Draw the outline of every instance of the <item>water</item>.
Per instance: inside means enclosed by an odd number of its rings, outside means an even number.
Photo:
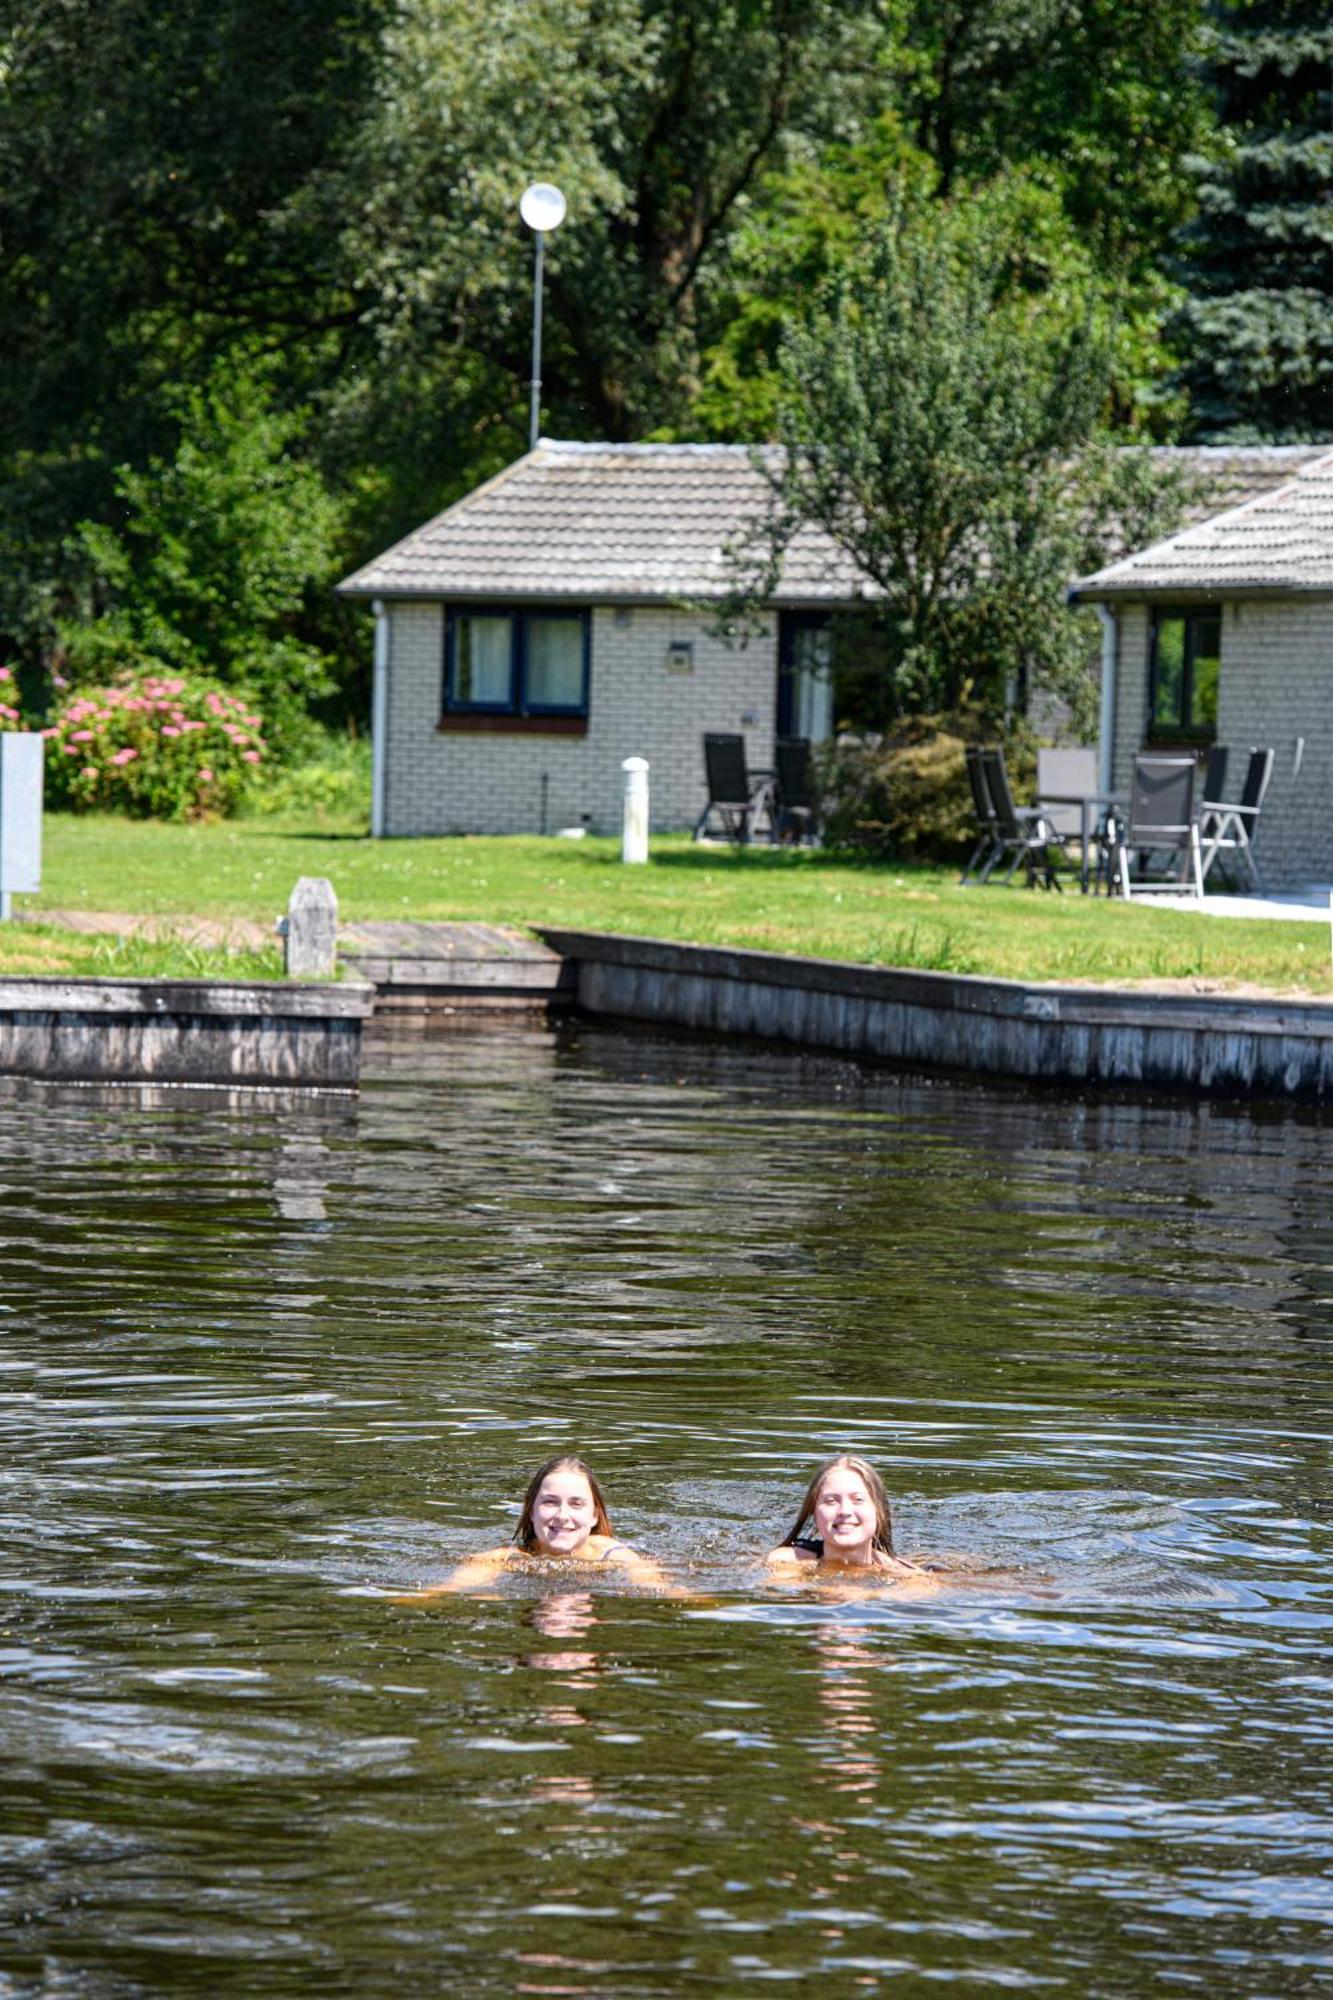
[[[1030,1990],[1046,1994],[1304,1995],[1333,1988],[1333,1633],[1328,1576],[1333,1172],[1316,1115],[1088,1101],[892,1078],[833,1062],[536,1030],[399,1048],[356,1104],[0,1087],[6,1144],[0,1170],[0,1501],[7,1543],[0,1608],[0,1993],[23,1995],[660,1995]],[[491,1597],[401,1606],[376,1593],[437,1580],[456,1556],[504,1537],[527,1469],[559,1446],[585,1449],[605,1483],[618,1532],[664,1557],[699,1596],[679,1602],[516,1577]],[[757,1559],[788,1525],[812,1462],[837,1444],[869,1453],[894,1492],[899,1547],[947,1562],[957,1582],[918,1603],[772,1584]]]

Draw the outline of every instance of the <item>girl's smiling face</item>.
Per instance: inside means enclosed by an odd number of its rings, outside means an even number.
[[[569,1468],[556,1468],[546,1475],[533,1503],[531,1518],[538,1548],[546,1554],[565,1556],[577,1554],[587,1541],[595,1525],[596,1509],[588,1479],[583,1473]]]
[[[861,1476],[843,1463],[832,1466],[821,1483],[814,1507],[815,1524],[826,1555],[845,1562],[870,1563],[874,1558],[873,1544],[877,1523],[875,1504]]]

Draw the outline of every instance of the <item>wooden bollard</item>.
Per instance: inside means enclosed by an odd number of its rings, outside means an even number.
[[[280,920],[278,927],[284,938],[285,970],[288,977],[332,978],[336,970],[337,898],[331,882],[324,878],[301,877],[297,880],[290,898],[286,917]]]

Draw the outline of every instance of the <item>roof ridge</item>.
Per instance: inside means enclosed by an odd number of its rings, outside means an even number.
[[[1109,580],[1119,572],[1131,578],[1137,569],[1149,567],[1153,559],[1186,542],[1186,537],[1225,531],[1228,524],[1261,508],[1273,508],[1303,482],[1333,465],[1333,445],[1328,445],[1315,457],[1297,468],[1290,477],[1277,486],[1172,532],[1140,550],[1132,551],[1075,582],[1070,588],[1070,596],[1076,598],[1084,589]]]

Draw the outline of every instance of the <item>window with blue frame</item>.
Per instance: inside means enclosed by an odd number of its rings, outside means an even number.
[[[445,622],[444,712],[448,715],[539,717],[587,717],[590,659],[590,618],[587,610],[469,606],[449,608]]]

